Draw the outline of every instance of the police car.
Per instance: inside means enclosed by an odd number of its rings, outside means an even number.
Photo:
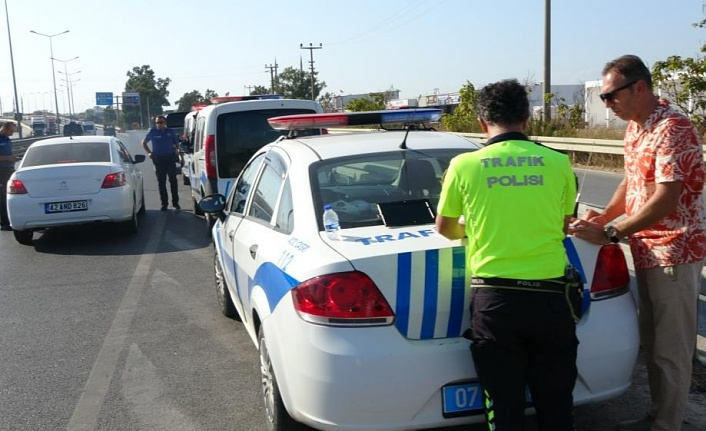
[[[465,242],[447,240],[434,230],[434,211],[439,198],[442,174],[454,156],[481,146],[460,136],[431,130],[424,125],[440,118],[440,110],[422,109],[357,113],[291,115],[268,120],[274,128],[291,130],[288,135],[258,150],[248,162],[228,196],[210,195],[199,203],[202,210],[218,216],[212,232],[215,249],[214,266],[217,298],[224,315],[241,321],[259,351],[264,405],[269,430],[282,431],[300,429],[301,423],[321,430],[414,430],[483,422],[482,399],[467,341],[462,335],[469,325],[469,274],[465,271]],[[639,348],[637,320],[625,258],[618,244],[596,246],[569,236],[565,242],[568,257],[585,279],[584,314],[577,327],[580,343],[578,355],[579,375],[574,393],[577,405],[616,397],[629,387]],[[297,129],[334,127],[374,123],[386,128],[401,124],[398,130],[297,137]],[[338,214],[341,230],[331,235],[323,229],[322,215],[326,203]]]

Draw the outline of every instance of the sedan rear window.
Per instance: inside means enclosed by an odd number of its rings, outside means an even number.
[[[70,143],[63,143],[29,147],[23,159],[22,167],[43,166],[41,165],[55,164],[97,162],[111,162],[110,149],[110,144],[103,142],[72,142]]]
[[[314,197],[320,209],[326,204],[331,204],[338,215],[341,226],[345,228],[370,225],[383,224],[376,204],[425,199],[429,200],[431,207],[435,209],[439,201],[443,175],[453,157],[463,152],[463,150],[433,150],[421,152],[404,151],[380,154],[361,154],[356,156],[323,161],[314,166]]]

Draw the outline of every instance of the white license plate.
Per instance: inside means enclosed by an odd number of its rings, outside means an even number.
[[[81,211],[87,211],[87,200],[82,200],[80,201],[63,202],[47,203],[45,205],[45,213],[49,214],[50,213],[68,212]]]
[[[442,387],[442,412],[444,417],[454,417],[471,415],[483,413],[483,390],[479,382],[475,382],[464,383],[449,385]],[[526,401],[526,407],[531,407],[531,396],[528,387],[525,391]]]

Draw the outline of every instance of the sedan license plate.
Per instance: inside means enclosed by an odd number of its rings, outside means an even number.
[[[455,384],[442,387],[442,398],[443,416],[446,418],[479,414],[483,413],[483,390],[479,382],[469,382],[467,383]],[[531,407],[532,403],[529,388],[525,388],[526,407]]]
[[[87,211],[87,200],[82,200],[80,201],[61,202],[49,203],[45,203],[45,213],[49,214],[50,213],[70,212],[79,211]]]

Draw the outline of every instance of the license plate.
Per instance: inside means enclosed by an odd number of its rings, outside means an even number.
[[[455,384],[442,387],[442,400],[443,416],[447,418],[454,417],[471,415],[483,413],[483,390],[479,382],[469,382],[467,383]],[[526,401],[526,407],[531,407],[531,397],[528,387],[525,391]]]
[[[68,212],[81,211],[87,211],[87,200],[82,200],[80,201],[63,202],[47,203],[45,205],[45,213],[49,214],[50,213]]]

